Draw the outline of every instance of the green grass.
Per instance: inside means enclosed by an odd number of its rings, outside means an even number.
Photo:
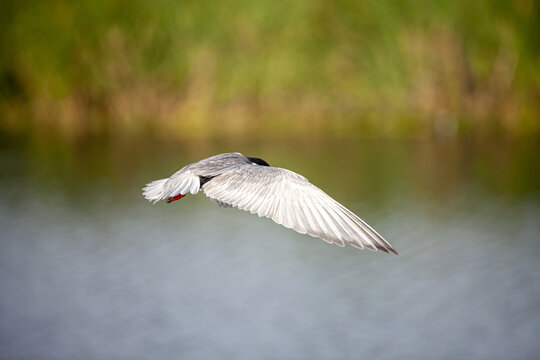
[[[285,137],[326,135],[342,137],[376,136],[413,137],[431,136],[442,128],[442,134],[502,134],[514,136],[540,134],[540,48],[539,3],[528,0],[505,1],[350,1],[242,1],[213,2],[161,0],[153,1],[44,1],[4,2],[0,6],[0,129],[9,132],[55,130],[67,136],[119,134],[152,135],[163,137],[213,137],[256,134]]]

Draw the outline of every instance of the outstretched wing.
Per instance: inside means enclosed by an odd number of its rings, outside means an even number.
[[[190,192],[194,194],[198,193],[200,186],[200,178],[190,170],[185,168],[172,175],[170,178],[157,180],[147,184],[143,189],[143,194],[145,198],[155,203],[158,201],[179,195],[179,194],[184,195]]]
[[[373,250],[379,249],[386,252],[391,251],[397,254],[396,250],[374,230],[356,215],[315,186],[302,176],[291,171],[279,168],[246,164],[232,169],[214,178],[203,186],[204,193],[214,201],[232,206],[262,216],[270,218],[277,223],[301,233],[320,238],[327,242],[342,246],[346,243],[361,249],[366,248]]]

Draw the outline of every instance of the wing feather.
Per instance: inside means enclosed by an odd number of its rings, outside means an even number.
[[[300,175],[285,169],[248,164],[231,168],[231,169],[214,178],[203,186],[203,190],[207,196],[219,203],[225,204],[269,218],[277,223],[303,234],[307,234],[313,237],[317,237],[327,242],[342,246],[346,243],[361,249],[366,248],[372,250],[392,251],[397,254],[394,248],[370,226],[349,210]]]
[[[198,176],[186,168],[185,167],[167,179],[157,180],[147,184],[143,189],[143,194],[145,198],[155,203],[158,201],[173,197],[179,194],[185,195],[188,193],[196,194],[200,189],[200,180]]]
[[[318,237],[317,233],[312,230],[312,229],[316,229],[316,222],[315,217],[312,211],[308,205],[307,207],[307,202],[304,200],[303,195],[299,195],[299,207],[301,210],[304,217],[305,222],[304,222],[306,230],[306,234],[307,233],[312,236],[317,237]]]
[[[309,226],[307,223],[307,217],[300,201],[301,195],[296,187],[292,187],[292,198],[297,200],[297,203],[295,205],[291,205],[293,210],[291,211],[293,218],[293,222],[299,227],[295,230],[302,234],[306,233]]]

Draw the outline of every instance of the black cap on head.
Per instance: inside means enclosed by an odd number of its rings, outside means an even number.
[[[253,163],[258,164],[256,165],[266,166],[270,166],[267,162],[262,159],[254,157],[248,157],[249,160]]]

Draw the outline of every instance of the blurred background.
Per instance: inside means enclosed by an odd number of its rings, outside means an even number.
[[[0,1],[0,359],[356,359],[366,357],[374,359],[537,359],[540,355],[540,260],[540,3],[532,0],[492,1],[245,1],[209,2],[160,0],[152,1]],[[145,183],[169,176],[188,163],[233,150],[300,173],[371,224],[400,252],[399,256],[335,247],[234,209],[220,209],[201,194],[170,204],[151,205],[140,194]]]
[[[1,2],[0,76],[2,128],[13,133],[25,133],[45,130],[58,131],[65,137],[92,135],[127,136],[160,136],[176,138],[336,136],[426,137],[432,134],[500,134],[513,137],[539,134],[540,62],[540,10],[534,0],[492,1],[418,1],[293,1],[287,2],[234,0],[219,4],[194,1],[59,1],[32,0],[21,2]]]

